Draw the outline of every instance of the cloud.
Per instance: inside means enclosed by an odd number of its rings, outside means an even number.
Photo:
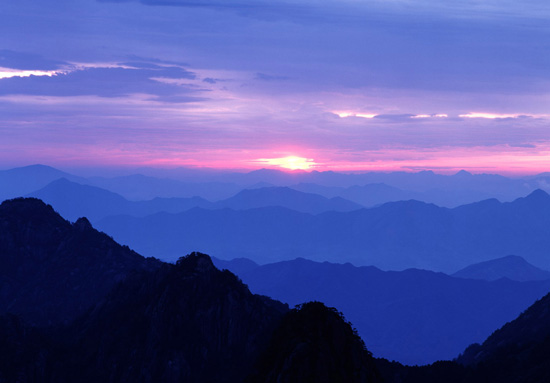
[[[472,112],[474,113],[460,114],[459,117],[462,118],[472,118],[495,119],[514,119],[522,117],[532,117],[527,115],[517,114],[488,113],[484,112]]]
[[[5,50],[0,50],[0,68],[10,68],[25,71],[35,71],[50,72],[59,70],[68,64],[62,61],[48,59],[38,54],[19,52],[3,49]]]
[[[183,79],[192,80],[196,78],[195,74],[180,67],[168,66],[163,66],[147,63],[126,63],[121,65],[93,67],[93,64],[73,68],[64,72],[54,72],[46,76],[40,76],[32,75],[24,77],[13,77],[0,79],[0,95],[7,95],[14,94],[27,95],[56,96],[69,97],[73,96],[94,95],[102,97],[119,97],[134,94],[145,94],[154,95],[153,99],[171,102],[187,102],[199,100],[191,95],[195,90],[189,87],[171,83],[161,79],[179,80]]]
[[[267,74],[263,73],[256,73],[255,79],[265,81],[283,81],[290,80],[290,78],[286,76],[274,75]]]

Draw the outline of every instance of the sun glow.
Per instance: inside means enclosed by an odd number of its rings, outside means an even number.
[[[294,156],[288,156],[282,158],[260,159],[255,160],[254,162],[266,165],[273,166],[278,166],[286,169],[293,170],[307,170],[311,169],[317,165],[313,159],[306,158]]]

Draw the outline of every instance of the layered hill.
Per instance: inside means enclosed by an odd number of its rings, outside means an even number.
[[[21,197],[39,189],[60,178],[65,178],[75,180],[83,180],[82,178],[75,176],[51,167],[43,165],[33,165],[24,167],[0,171],[0,202],[6,199]]]
[[[295,211],[313,214],[318,214],[323,212],[332,211],[345,212],[365,208],[362,205],[352,202],[340,197],[327,198],[317,194],[301,192],[287,187],[263,187],[261,188],[247,189],[242,191],[230,198],[218,202],[216,205],[221,208],[228,208],[236,210],[242,210],[272,206],[277,206],[287,208]]]
[[[38,198],[51,205],[64,217],[72,221],[84,216],[94,222],[105,217],[115,215],[127,215],[141,217],[160,212],[178,213],[195,207],[214,208],[214,204],[200,197],[180,198],[156,198],[145,201],[130,201],[120,195],[98,187],[71,182],[65,178],[61,178],[52,182],[43,188],[28,195],[31,197]]]
[[[550,279],[550,271],[543,270],[528,263],[526,260],[518,256],[510,255],[500,258],[471,265],[453,274],[454,277],[465,278],[487,280],[491,281],[503,278],[519,281],[525,281],[546,280]]]
[[[350,264],[320,263],[302,259],[257,266],[239,259],[234,262],[219,262],[220,267],[231,269],[254,291],[293,305],[308,301],[321,301],[345,313],[369,348],[375,355],[411,365],[432,363],[437,360],[452,359],[464,350],[469,344],[482,341],[496,329],[516,317],[532,303],[550,291],[550,281],[522,283],[504,279],[493,282],[456,278],[440,273],[414,269],[398,272],[386,272],[373,267],[356,267]]]
[[[97,223],[99,227],[122,243],[128,244],[143,254],[166,259],[173,259],[197,248],[223,259],[245,257],[259,263],[273,262],[302,256],[308,259],[338,262],[351,262],[358,265],[374,265],[383,269],[400,270],[413,267],[448,272],[454,272],[471,264],[500,257],[504,254],[516,254],[538,267],[550,268],[547,250],[550,246],[550,196],[539,189],[526,197],[507,203],[491,200],[449,209],[416,201],[405,201],[385,204],[379,207],[348,212],[329,212],[313,215],[278,207],[270,207],[237,211],[228,209],[208,210],[195,208],[179,214],[158,214],[141,218],[125,216],[109,217]]]
[[[244,210],[252,208],[275,206],[285,207],[294,210],[314,214],[329,211],[350,211],[362,208],[362,206],[338,197],[330,199],[315,194],[299,192],[289,188],[281,187],[267,187],[244,190],[229,198],[214,203],[197,196],[188,198],[155,198],[151,200],[137,201],[130,201],[120,195],[98,187],[71,182],[65,178],[61,178],[52,182],[43,188],[28,195],[42,200],[51,205],[66,218],[73,221],[80,217],[85,216],[93,222],[109,216],[123,215],[142,217],[160,212],[175,213],[183,212],[195,207],[207,209],[217,209],[228,208],[236,210]]]
[[[415,367],[404,366],[381,359],[377,359],[377,366],[386,383],[541,383],[550,381],[550,294],[536,302],[517,318],[496,331],[481,344],[474,344],[469,347],[454,361],[437,362],[429,366]]]

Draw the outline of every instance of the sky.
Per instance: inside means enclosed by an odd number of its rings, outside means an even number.
[[[0,2],[0,168],[40,163],[60,167],[196,167],[251,169],[265,167],[346,171],[432,170],[451,173],[463,169],[476,173],[527,174],[550,171],[550,3],[546,0],[458,0],[451,2],[431,0],[25,0]]]

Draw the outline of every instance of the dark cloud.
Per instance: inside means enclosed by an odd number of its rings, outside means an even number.
[[[68,64],[66,62],[48,59],[40,55],[30,53],[18,52],[10,50],[0,50],[0,67],[24,70],[42,70],[44,71],[55,70]]]

